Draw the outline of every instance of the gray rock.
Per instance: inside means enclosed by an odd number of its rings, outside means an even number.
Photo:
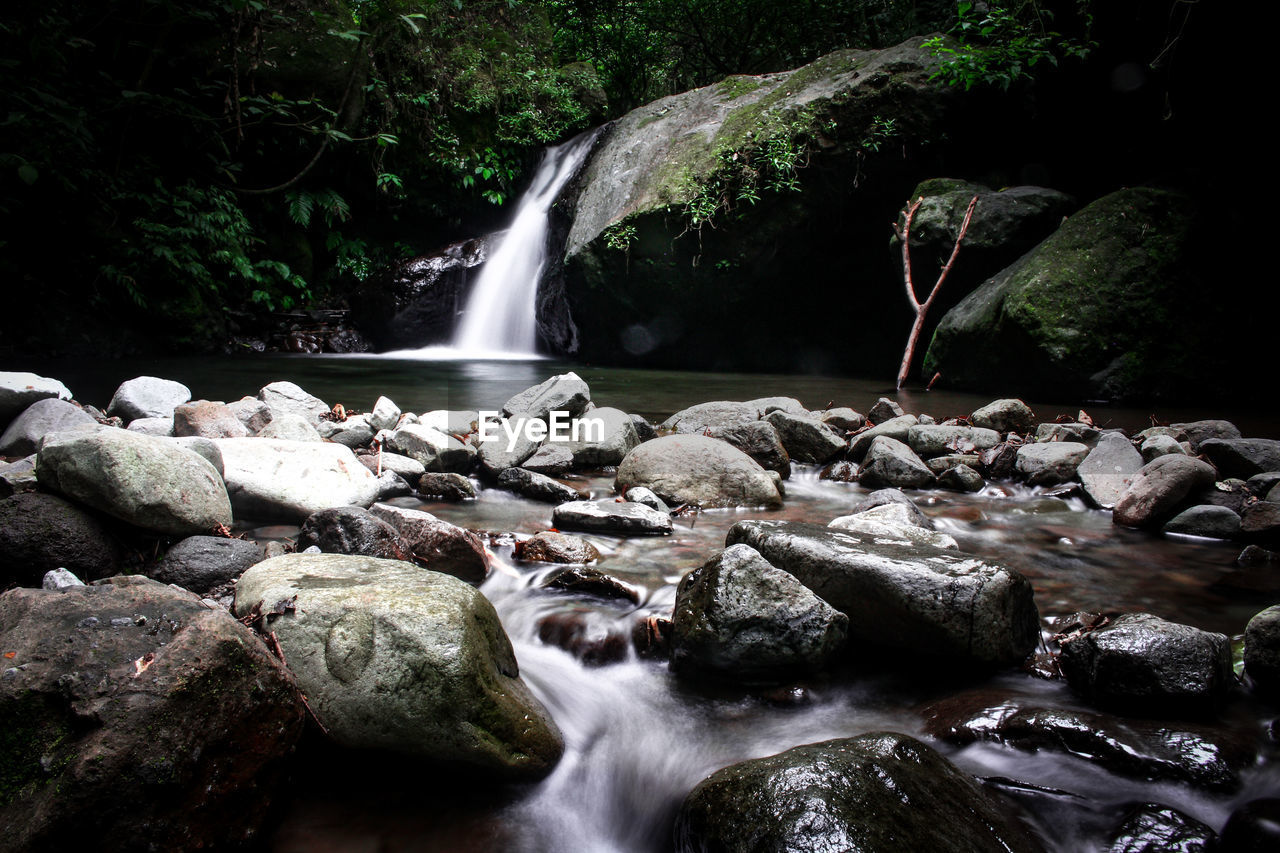
[[[402,414],[401,409],[391,400],[384,396],[379,396],[372,411],[368,414],[368,422],[374,431],[383,430],[393,430],[397,425]]]
[[[222,608],[207,608],[196,596],[140,576],[120,576],[107,584],[50,591],[15,588],[0,598],[0,646],[22,663],[0,678],[0,716],[8,729],[0,751],[7,789],[0,803],[0,822],[6,829],[0,846],[7,850],[82,850],[88,847],[143,850],[235,849],[257,833],[267,815],[269,798],[303,729],[304,709],[292,676],[253,633]],[[58,637],[56,653],[50,653],[50,637]]]
[[[268,439],[273,439],[291,441],[307,441],[318,442],[324,440],[315,426],[306,418],[300,415],[286,412],[276,416],[257,433],[257,437]],[[234,437],[232,436],[217,436],[221,437]]]
[[[45,590],[57,590],[85,586],[84,582],[71,572],[64,568],[58,568],[47,572],[43,576],[41,588]]]
[[[1039,621],[1030,583],[1017,571],[967,554],[932,548],[877,544],[872,537],[803,523],[768,521],[742,521],[730,528],[725,544],[750,544],[769,562],[793,575],[827,602],[850,617],[850,641],[893,649],[897,654],[918,655],[980,666],[1003,666],[1019,664],[1033,648],[1039,637]]]
[[[7,497],[17,492],[34,490],[39,486],[35,474],[35,453],[29,456],[11,463],[0,462],[0,498]]]
[[[303,550],[315,546],[323,553],[357,555],[398,560],[410,560],[410,546],[401,537],[396,528],[362,507],[349,506],[324,509],[312,514],[303,522],[297,541],[298,550]]]
[[[919,419],[914,415],[904,415],[881,423],[853,436],[850,442],[848,455],[850,459],[860,462],[866,454],[875,438],[882,436],[892,438],[900,442],[906,443],[910,428],[919,424]]]
[[[970,417],[970,423],[975,427],[991,429],[1001,433],[1015,432],[1019,434],[1028,434],[1036,428],[1038,422],[1033,411],[1020,399],[1005,398],[996,400],[974,411]]]
[[[1252,538],[1273,539],[1280,535],[1280,504],[1268,501],[1257,501],[1248,505],[1243,512],[1241,520],[1241,532],[1245,535]]]
[[[836,407],[817,413],[820,420],[834,429],[847,432],[860,429],[866,425],[866,417],[849,407]]]
[[[932,520],[921,511],[911,499],[900,490],[895,488],[885,488],[872,491],[854,505],[851,510],[851,514],[860,514],[876,507],[892,504],[897,504],[906,508],[909,513],[908,517],[911,523],[924,529],[933,530],[935,526]]]
[[[341,421],[322,420],[316,429],[322,439],[341,444],[354,449],[368,446],[373,440],[375,431],[365,415],[352,415]]]
[[[376,749],[433,761],[461,762],[498,779],[530,780],[547,775],[563,753],[563,740],[553,720],[520,678],[515,654],[492,606],[479,592],[457,579],[403,562],[358,556],[291,554],[260,563],[241,576],[236,595],[237,616],[282,601],[294,602],[271,626],[314,713],[335,740],[348,747]]]
[[[971,427],[934,425],[917,425],[909,428],[906,443],[922,458],[934,457],[949,454],[974,454],[993,448],[999,443],[1000,435],[992,429]]]
[[[37,457],[36,473],[42,487],[141,528],[160,533],[182,536],[209,532],[232,523],[232,509],[223,480],[215,468],[199,455],[175,445],[172,441],[116,429],[107,429],[89,433],[69,433],[45,442]]]
[[[1265,609],[1254,615],[1247,624],[1244,636],[1244,648],[1243,652],[1245,671],[1261,691],[1270,694],[1280,694],[1280,604]]]
[[[31,491],[0,500],[0,585],[14,583],[26,586],[37,586],[46,571],[64,568],[91,580],[116,574],[122,564],[122,550],[111,532],[99,517],[55,495]]]
[[[72,395],[65,385],[58,380],[44,377],[28,372],[0,372],[0,425],[6,425],[15,417],[37,401],[50,398],[68,401],[72,400]]]
[[[530,416],[517,416],[483,424],[476,438],[477,456],[482,470],[490,477],[495,477],[502,471],[519,466],[535,453],[546,437],[543,430],[544,422]]]
[[[1240,430],[1231,422],[1219,419],[1207,419],[1197,421],[1171,424],[1170,428],[1182,433],[1190,443],[1195,452],[1200,452],[1200,444],[1204,441],[1210,439],[1238,439],[1242,437]]]
[[[879,425],[896,418],[902,417],[905,413],[901,406],[897,402],[881,396],[868,412],[867,421],[874,425]]]
[[[789,478],[791,470],[791,459],[780,438],[778,431],[770,421],[752,420],[725,426],[714,427],[708,430],[710,436],[725,441],[748,455],[767,471],[774,471],[784,478]]]
[[[906,444],[886,436],[879,436],[873,440],[865,455],[858,473],[858,482],[869,488],[893,487],[898,488],[921,488],[933,485],[935,481],[934,474],[911,450]]]
[[[628,452],[640,443],[640,438],[629,415],[615,408],[602,407],[592,409],[581,417],[577,423],[581,427],[580,438],[566,442],[547,442],[562,445],[572,454],[574,469],[595,469],[619,465]]]
[[[576,373],[568,372],[548,379],[536,386],[531,387],[510,398],[502,407],[503,417],[522,415],[546,421],[551,411],[567,412],[570,418],[578,417],[584,412],[591,399],[589,386]]]
[[[798,746],[777,755],[736,763],[704,779],[685,799],[675,823],[675,849],[681,853],[716,850],[779,853],[786,851],[937,851],[941,853],[1013,853],[1040,849],[1025,829],[1010,814],[1007,806],[989,797],[977,782],[922,742],[901,733],[875,732],[856,737]]]
[[[360,462],[349,448],[329,442],[296,442],[254,438],[228,438],[214,441],[223,457],[226,488],[237,516],[252,519],[300,522],[318,510],[343,506],[368,506],[378,497],[379,487],[376,477]]]
[[[172,416],[168,417],[152,417],[136,419],[128,423],[127,429],[147,435],[162,437],[174,437],[174,422]]]
[[[417,422],[424,426],[430,427],[446,434],[464,437],[476,431],[479,423],[479,416],[476,410],[434,410],[422,414]],[[407,423],[409,415],[401,423]]]
[[[958,549],[958,544],[954,538],[946,534],[934,531],[931,525],[920,524],[921,513],[913,504],[887,503],[851,515],[839,517],[829,522],[828,527],[852,532],[870,537],[878,544],[898,544],[908,546],[919,545],[944,549]]]
[[[1034,440],[1039,443],[1050,442],[1073,442],[1085,444],[1091,447],[1096,444],[1102,433],[1099,429],[1091,425],[1082,423],[1042,423],[1036,428]]]
[[[516,547],[516,557],[524,560],[565,564],[585,564],[595,562],[601,558],[598,550],[587,541],[579,537],[552,531],[542,531],[529,538],[518,543]]]
[[[1079,465],[1077,473],[1086,493],[1095,505],[1104,509],[1112,509],[1144,465],[1143,457],[1124,436],[1112,433],[1101,436],[1098,442]]]
[[[1225,635],[1203,631],[1191,626],[1169,622],[1150,614],[1134,613],[1120,616],[1107,625],[1061,644],[1060,666],[1072,687],[1091,701],[1103,706],[1164,717],[1186,715],[1198,716],[1212,713],[1221,705],[1233,682],[1229,639]]]
[[[425,474],[425,467],[419,462],[409,457],[394,452],[382,451],[384,452],[358,456],[358,460],[377,476],[380,468],[384,471],[392,471],[407,481],[416,482]]]
[[[285,381],[277,381],[269,384],[259,390],[258,398],[267,405],[274,417],[287,412],[301,416],[313,425],[318,425],[325,415],[330,412],[331,407],[322,400],[308,393],[294,383]]]
[[[574,456],[563,443],[545,443],[537,449],[534,454],[524,461],[520,467],[540,473],[554,476],[567,473],[573,470]]]
[[[405,497],[414,494],[414,489],[405,478],[390,470],[384,470],[381,475],[377,476],[378,490],[376,500],[383,501],[398,497]]]
[[[728,428],[740,424],[759,420],[761,414],[757,406],[743,402],[721,401],[713,401],[695,405],[675,413],[659,425],[659,430],[672,431],[683,434],[701,434],[705,432]]]
[[[174,413],[173,432],[175,436],[184,437],[194,436],[212,439],[248,437],[249,432],[233,411],[221,402],[201,400],[176,406]]]
[[[699,676],[708,674],[746,683],[771,683],[821,671],[844,649],[849,619],[822,600],[788,573],[771,565],[751,547],[735,544],[684,576],[679,584],[674,605],[671,668],[679,674]]]
[[[810,463],[824,463],[847,450],[846,440],[819,420],[805,416],[799,416],[780,409],[766,416],[765,420],[773,425],[788,455],[795,461]]]
[[[638,590],[594,568],[581,565],[575,565],[555,572],[541,584],[541,588],[567,593],[574,596],[607,601],[613,603],[622,603],[630,608],[639,602],[640,594]]]
[[[1221,476],[1247,479],[1253,475],[1280,469],[1280,440],[1268,439],[1232,439],[1210,438],[1193,445],[1197,452],[1207,457],[1217,468]]]
[[[986,485],[983,477],[973,468],[966,464],[959,464],[948,468],[938,475],[938,484],[943,488],[959,492],[972,493],[980,491]]]
[[[386,444],[387,448],[416,460],[429,472],[467,473],[476,454],[476,448],[434,428],[420,424],[405,424],[389,435]]]
[[[227,408],[236,416],[251,434],[258,434],[273,418],[272,410],[266,403],[255,397],[246,396],[236,401],[227,404]]]
[[[1273,471],[1252,475],[1246,483],[1246,487],[1252,495],[1270,500],[1280,499],[1280,495],[1274,498],[1270,495],[1276,487],[1280,485],[1280,471]]]
[[[642,504],[609,499],[594,501],[572,501],[557,506],[553,513],[553,525],[559,529],[606,533],[662,535],[671,534],[673,527],[670,516]]]
[[[1031,485],[1050,486],[1075,480],[1077,468],[1090,453],[1090,447],[1081,443],[1064,441],[1058,442],[1051,442],[1024,445],[1018,449],[1015,465],[1016,471]]]
[[[663,501],[651,490],[645,487],[634,487],[626,490],[625,499],[630,501],[648,506],[660,512],[669,513],[671,508]]]
[[[1186,509],[1164,524],[1162,532],[1222,539],[1233,539],[1241,533],[1241,517],[1228,507],[1208,505],[1199,505]]]
[[[642,416],[633,413],[628,416],[632,419],[633,425],[641,442],[647,441],[657,437],[657,433],[652,424]]]
[[[424,473],[418,480],[418,491],[424,497],[432,497],[454,502],[476,498],[476,493],[474,487],[468,478],[456,473]]]
[[[497,476],[496,483],[499,488],[514,492],[528,499],[558,504],[570,501],[588,499],[589,495],[545,475],[520,468],[507,468]]]
[[[1126,526],[1139,527],[1159,525],[1174,515],[1187,496],[1197,491],[1211,487],[1217,478],[1212,466],[1198,459],[1179,455],[1165,455],[1157,458],[1146,464],[1138,473],[1129,487],[1114,505],[1113,522]]]
[[[166,584],[175,584],[198,594],[204,594],[239,577],[243,572],[263,559],[262,549],[254,542],[231,538],[207,536],[192,536],[175,543],[155,566],[146,571],[147,576]]]
[[[469,583],[480,584],[489,574],[489,559],[483,542],[475,533],[437,518],[429,513],[385,504],[375,504],[371,509],[374,516],[392,526],[407,545],[413,560],[432,570],[454,576]]]
[[[37,451],[43,438],[54,433],[82,428],[96,429],[99,425],[94,418],[77,405],[58,398],[49,397],[33,403],[19,414],[0,435],[0,456],[26,456]]]
[[[195,453],[210,463],[218,473],[220,477],[224,475],[224,464],[220,450],[213,440],[195,436],[179,437],[167,439],[174,445],[188,451]]]
[[[781,506],[782,497],[776,482],[750,457],[723,441],[698,435],[669,435],[640,444],[630,452],[619,467],[615,480],[615,491],[622,492],[637,485],[649,488],[665,501],[674,505],[689,504],[708,507],[759,506],[774,508]]]
[[[151,376],[141,376],[122,383],[115,392],[106,410],[108,415],[117,416],[128,422],[143,418],[172,418],[175,407],[192,400],[191,390],[179,382]]]
[[[1165,853],[1172,850],[1181,853],[1212,853],[1218,849],[1218,836],[1211,827],[1171,807],[1147,802],[1134,807],[1126,815],[1123,822],[1110,840],[1106,853]]]
[[[1188,449],[1181,443],[1171,436],[1167,435],[1154,435],[1144,440],[1139,451],[1143,459],[1148,462],[1162,455],[1177,454],[1188,455]]]
[[[783,411],[798,416],[809,416],[809,410],[796,398],[783,396],[769,396],[746,401],[746,405],[753,407],[759,412],[758,416],[762,418],[775,411]]]

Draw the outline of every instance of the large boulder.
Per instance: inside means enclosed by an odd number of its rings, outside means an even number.
[[[770,682],[818,672],[844,648],[849,618],[830,606],[788,573],[769,564],[758,552],[746,545],[733,545],[681,578],[674,605],[671,666],[674,671],[698,676],[707,674],[744,682]]]
[[[150,376],[140,376],[124,382],[117,388],[106,410],[108,415],[119,416],[126,422],[144,418],[160,418],[171,417],[176,407],[191,400],[193,395],[188,387],[176,381]]]
[[[223,479],[213,465],[200,455],[163,438],[153,437],[118,429],[105,429],[88,433],[66,433],[45,442],[37,457],[36,473],[42,487],[148,531],[179,536],[208,533],[232,522],[232,508]]]
[[[1157,457],[1140,469],[1114,505],[1113,520],[1116,524],[1134,527],[1146,527],[1160,525],[1174,515],[1190,494],[1212,487],[1216,479],[1215,468],[1201,460],[1187,456],[1171,454]]]
[[[51,398],[67,401],[72,400],[72,394],[63,383],[55,379],[43,377],[31,372],[0,372],[0,427],[7,425],[10,420],[32,404],[40,400]]]
[[[1057,394],[1099,397],[1175,394],[1186,388],[1190,377],[1208,378],[1223,357],[1219,341],[1209,332],[1216,326],[1203,313],[1215,309],[1203,297],[1188,258],[1194,211],[1187,197],[1163,190],[1130,187],[1103,197],[1068,218],[1054,234],[970,294],[941,319],[925,357],[924,376],[940,372],[945,383],[969,388],[1054,388]]]
[[[4,767],[0,792],[0,849],[7,851],[96,849],[175,850],[232,848],[248,843],[264,820],[283,761],[301,734],[304,710],[292,677],[259,639],[221,608],[206,608],[196,596],[139,576],[115,577],[109,583],[52,591],[19,589],[0,596],[0,646],[6,651],[0,690],[0,767]]]
[[[903,734],[876,732],[855,737],[799,746],[773,756],[741,762],[718,771],[700,783],[684,800],[676,821],[675,848],[682,853],[711,850],[780,853],[787,851],[928,851],[1010,853],[1040,849],[1026,829],[972,779],[924,743]]]
[[[223,457],[226,488],[237,516],[256,519],[300,522],[316,511],[337,506],[368,506],[377,499],[379,492],[378,480],[356,457],[350,449],[334,443],[299,442],[252,438],[228,438],[214,441]]]
[[[492,605],[475,589],[456,578],[398,561],[359,556],[290,554],[264,561],[243,574],[237,587],[235,610],[240,617],[287,600],[291,605],[270,624],[318,720],[338,742],[351,747],[380,749],[415,758],[462,763],[498,779],[525,780],[546,776],[563,752],[563,740],[554,722],[521,679],[513,649]]]
[[[659,425],[659,430],[681,433],[699,434],[709,431],[714,431],[740,424],[759,420],[761,413],[759,407],[751,403],[731,401],[710,401],[692,406],[674,413]]]
[[[82,428],[95,429],[99,423],[78,405],[56,398],[47,398],[35,402],[16,417],[0,435],[0,456],[13,456],[24,457],[37,451],[45,435]]]
[[[726,545],[748,544],[772,564],[792,574],[824,600],[850,617],[850,643],[894,649],[895,654],[915,655],[982,667],[1016,665],[1030,653],[1039,637],[1039,621],[1030,582],[1018,572],[998,564],[951,550],[880,543],[873,537],[806,523],[752,520],[735,523],[726,537]]]
[[[122,549],[106,525],[97,516],[55,495],[38,492],[16,494],[0,501],[0,586],[14,583],[25,586],[38,586],[45,572],[64,567],[84,579],[95,579],[116,574],[121,566]]]
[[[761,506],[775,509],[782,505],[782,497],[776,482],[760,465],[741,451],[722,441],[699,435],[669,435],[638,445],[624,458],[615,478],[615,487],[620,493],[633,486],[645,486],[671,505],[691,504],[705,507]]]
[[[1101,436],[1098,442],[1079,465],[1076,472],[1090,500],[1101,509],[1112,509],[1129,486],[1144,464],[1142,453],[1135,449],[1132,442],[1121,434],[1109,433]]]

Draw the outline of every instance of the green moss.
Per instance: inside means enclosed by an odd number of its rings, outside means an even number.
[[[734,100],[761,87],[763,81],[758,77],[743,75],[735,75],[724,79],[716,87],[717,93],[729,100]]]
[[[74,737],[68,710],[54,699],[29,691],[16,697],[7,698],[0,706],[0,807],[4,807],[34,792],[57,776],[76,755],[72,746]]]

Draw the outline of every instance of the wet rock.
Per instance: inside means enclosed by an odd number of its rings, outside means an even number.
[[[859,851],[1026,851],[1039,849],[1027,831],[1009,815],[1007,807],[990,798],[977,783],[925,744],[904,734],[876,732],[855,737],[799,746],[773,756],[741,762],[721,770],[701,782],[685,799],[675,823],[675,848],[682,853],[709,850],[753,851],[760,853],[806,850]]]
[[[409,482],[418,482],[425,473],[425,468],[420,462],[404,455],[387,451],[373,453],[357,457],[362,464],[378,477],[380,468],[383,471],[392,471]],[[432,477],[461,477],[456,474],[433,474]]]
[[[1223,828],[1218,849],[1223,853],[1261,853],[1274,850],[1280,845],[1280,798],[1267,798],[1253,800],[1236,809],[1230,816]]]
[[[1091,712],[1037,706],[995,691],[978,689],[935,702],[922,709],[926,734],[952,743],[993,742],[1028,752],[1046,751],[1075,756],[1119,774],[1140,779],[1169,780],[1225,793],[1239,789],[1241,772],[1253,764],[1258,754],[1250,738],[1241,737],[1224,728],[1181,724],[1174,726],[1149,720],[1111,717]]]
[[[632,629],[632,644],[639,658],[669,660],[670,656],[670,642],[672,627],[672,620],[652,614],[645,614],[636,619]]]
[[[907,444],[922,458],[934,457],[946,454],[972,454],[991,449],[999,442],[999,434],[992,429],[957,426],[929,425],[917,425],[909,428],[907,436]]]
[[[1280,536],[1280,504],[1269,501],[1257,501],[1246,507],[1241,518],[1241,533],[1247,537],[1263,539],[1275,539]]]
[[[897,504],[906,508],[909,512],[909,517],[914,525],[926,529],[933,530],[935,526],[931,519],[923,513],[907,495],[898,489],[892,488],[885,488],[872,491],[854,505],[851,510],[851,514],[860,514],[876,507],[892,504]]]
[[[329,442],[295,442],[253,438],[233,438],[215,440],[224,460],[224,479],[237,517],[256,519],[300,522],[315,512],[332,507],[353,506],[367,507],[377,498],[380,488],[377,478],[361,463],[349,448]]]
[[[668,435],[641,444],[630,452],[619,467],[615,480],[615,489],[620,492],[635,486],[646,486],[671,505],[689,504],[707,507],[760,506],[775,508],[781,506],[782,497],[777,484],[761,466],[741,451],[722,441],[698,435]]]
[[[410,547],[400,536],[397,530],[362,507],[349,506],[326,509],[312,514],[303,522],[297,541],[297,549],[301,551],[313,546],[318,547],[323,553],[360,555],[387,559],[410,560]]]
[[[1134,527],[1157,526],[1174,515],[1187,496],[1197,491],[1211,487],[1217,478],[1212,466],[1198,459],[1176,455],[1166,455],[1155,459],[1143,466],[1114,507],[1113,521],[1118,524]]]
[[[1042,423],[1037,427],[1034,438],[1035,442],[1075,442],[1085,444],[1091,447],[1095,445],[1102,433],[1099,429],[1090,424],[1080,423]]]
[[[1217,468],[1221,476],[1247,479],[1253,475],[1280,469],[1280,440],[1253,438],[1239,438],[1233,439],[1211,438],[1201,441],[1196,447],[1197,452],[1207,457]]]
[[[1056,442],[1027,444],[1018,449],[1015,465],[1016,472],[1031,485],[1050,486],[1070,481],[1075,478],[1078,467],[1088,455],[1090,451],[1089,447],[1082,443],[1062,441]]]
[[[745,545],[733,545],[681,578],[674,607],[671,668],[682,675],[711,675],[745,683],[771,683],[821,671],[844,649],[849,618],[830,606],[788,573],[769,564],[759,553]]]
[[[866,454],[875,438],[882,436],[888,437],[906,443],[910,428],[919,424],[919,419],[914,415],[903,415],[878,424],[851,437],[848,454],[849,458],[855,461],[861,461]]]
[[[600,666],[620,662],[627,658],[630,639],[624,626],[619,619],[592,610],[584,609],[575,611],[560,611],[543,616],[537,623],[537,635],[541,642],[563,649],[587,666]]]
[[[563,443],[544,443],[537,449],[534,454],[524,461],[520,467],[543,474],[554,476],[568,473],[573,470],[574,456]]]
[[[579,440],[571,440],[562,444],[572,455],[574,469],[595,469],[619,465],[628,452],[641,442],[629,415],[615,408],[602,407],[592,409],[581,417],[579,424],[584,427]],[[600,428],[597,433],[594,425],[598,423]]]
[[[12,590],[0,597],[0,643],[11,667],[0,682],[0,767],[5,767],[5,795],[0,801],[0,821],[6,828],[0,847],[9,850],[153,849],[174,850],[235,848],[250,841],[261,826],[285,758],[301,734],[304,712],[291,675],[253,634],[221,608],[209,609],[191,594],[139,576],[116,577],[108,584],[57,590]]]
[[[474,487],[469,479],[457,473],[425,473],[418,479],[418,492],[425,497],[432,497],[451,502],[455,502],[476,498]]]
[[[121,565],[122,551],[109,529],[98,517],[55,495],[37,492],[15,494],[0,501],[0,586],[14,583],[26,586],[38,586],[46,572],[64,567],[84,578],[95,579],[116,574]]]
[[[317,431],[322,439],[334,442],[354,449],[369,446],[374,438],[375,431],[365,414],[348,416],[345,420],[338,421],[322,420],[317,427]]]
[[[180,405],[174,409],[173,432],[175,436],[196,436],[211,439],[248,437],[249,431],[234,413],[223,403],[204,400]]]
[[[647,487],[634,487],[628,489],[624,495],[625,499],[648,506],[660,512],[669,513],[671,508]]]
[[[1103,706],[1160,716],[1199,716],[1213,713],[1223,702],[1233,683],[1229,640],[1225,635],[1203,631],[1192,626],[1169,622],[1147,613],[1124,614],[1105,626],[1062,643],[1060,665],[1071,686],[1089,700]]]
[[[1033,411],[1020,399],[1005,398],[996,400],[974,411],[970,417],[970,423],[975,427],[991,429],[1001,433],[1015,432],[1021,434],[1027,434],[1036,428],[1038,422]]]
[[[1140,450],[1141,455],[1144,461],[1149,462],[1160,456],[1172,454],[1188,455],[1188,449],[1173,437],[1166,435],[1154,435],[1142,442]]]
[[[587,541],[579,537],[551,531],[543,531],[517,544],[516,554],[517,558],[526,560],[568,564],[584,564],[597,561],[600,556],[598,551]]]
[[[553,523],[555,527],[564,529],[606,533],[663,535],[671,533],[673,528],[670,516],[639,503],[604,499],[596,501],[574,501],[558,505],[553,512]]]
[[[866,419],[863,415],[848,407],[836,407],[818,413],[819,419],[828,426],[834,429],[847,432],[861,429],[866,423]]]
[[[991,479],[1011,479],[1016,471],[1017,455],[1022,446],[1021,442],[1005,442],[982,454],[982,464]]]
[[[938,484],[943,488],[961,492],[972,493],[980,491],[985,486],[985,482],[978,472],[966,464],[951,466],[938,475]]]
[[[269,384],[259,390],[258,397],[272,412],[273,417],[286,413],[299,415],[314,425],[318,425],[330,411],[331,407],[322,400],[308,393],[294,383],[285,381],[278,381]]]
[[[1106,853],[1213,853],[1217,848],[1218,836],[1209,826],[1173,808],[1158,804],[1149,803],[1138,805],[1130,809],[1106,849]]]
[[[589,495],[545,475],[519,468],[508,468],[498,475],[496,483],[499,488],[514,492],[528,499],[558,504],[570,501],[588,499]]]
[[[959,465],[965,465],[976,471],[982,468],[982,457],[978,455],[966,454],[952,454],[925,459],[924,462],[935,475],[940,475],[944,472]]]
[[[44,437],[54,433],[84,428],[93,429],[99,428],[97,421],[80,407],[72,403],[56,398],[47,398],[34,403],[19,414],[0,435],[0,456],[26,456],[37,451]]]
[[[839,482],[856,482],[859,467],[857,463],[846,460],[838,460],[822,468],[819,474],[819,479]]]
[[[272,410],[266,403],[255,397],[245,397],[227,404],[227,408],[231,410],[251,434],[258,434],[273,418]]]
[[[163,418],[142,418],[131,421],[127,426],[128,430],[158,437],[174,437],[174,423],[171,416]]]
[[[489,561],[483,542],[475,533],[437,518],[429,513],[378,503],[371,508],[372,515],[394,527],[407,546],[414,560],[432,570],[457,577],[469,583],[479,584],[488,576]]]
[[[387,470],[377,477],[378,488],[376,501],[384,501],[399,497],[406,497],[414,494],[414,489],[404,478],[392,471]]]
[[[72,395],[65,385],[58,380],[44,377],[28,372],[0,372],[0,425],[6,425],[15,417],[34,403],[44,399],[59,399],[67,401],[72,400]]]
[[[258,432],[257,436],[261,438],[295,441],[309,441],[318,442],[324,440],[315,426],[304,417],[290,413],[283,413],[275,417]],[[329,423],[322,420],[322,424]]]
[[[897,402],[881,396],[877,401],[868,411],[866,420],[873,425],[881,425],[890,420],[904,416],[904,410]]]
[[[1180,534],[1222,539],[1231,539],[1239,535],[1241,528],[1241,519],[1236,513],[1227,507],[1207,505],[1198,505],[1185,510],[1166,522],[1162,529],[1166,533]]]
[[[1253,616],[1247,624],[1244,636],[1244,669],[1260,690],[1267,694],[1280,695],[1280,604],[1265,609]]]
[[[550,378],[536,386],[526,389],[508,400],[502,408],[503,416],[509,418],[520,415],[546,421],[551,411],[567,412],[570,419],[582,415],[591,400],[590,388],[576,373],[568,372]]]
[[[120,417],[127,422],[142,418],[171,418],[176,407],[190,401],[192,397],[191,390],[179,382],[151,376],[141,376],[126,381],[117,388],[107,408],[107,414]]]
[[[467,473],[476,454],[476,448],[434,428],[419,424],[406,424],[387,436],[386,447],[418,461],[427,472],[439,472]]]
[[[391,400],[384,396],[379,396],[372,410],[368,415],[368,423],[375,432],[381,430],[393,430],[398,424],[402,414],[401,409]]]
[[[824,463],[846,450],[846,441],[819,420],[805,416],[799,416],[777,409],[764,419],[774,427],[787,454],[797,462]]]
[[[527,416],[517,416],[483,424],[476,439],[477,455],[482,470],[490,477],[495,477],[503,471],[519,466],[536,452],[546,436],[537,430],[545,425],[541,420]],[[531,435],[528,427],[532,424],[536,424]],[[540,435],[539,439],[531,436]]]
[[[1211,439],[1238,439],[1242,437],[1240,430],[1231,422],[1219,419],[1207,419],[1199,421],[1171,424],[1170,429],[1182,433],[1192,446],[1193,451],[1200,452],[1200,446],[1203,441]]]
[[[839,517],[828,523],[828,527],[866,535],[881,543],[896,543],[908,545],[923,545],[938,548],[958,549],[958,544],[951,536],[933,531],[931,522],[921,523],[922,514],[913,504],[887,503],[867,509],[855,514]]]
[[[519,668],[510,643],[491,604],[479,592],[459,579],[402,562],[361,556],[292,554],[259,563],[241,577],[236,593],[236,615],[245,616],[256,606],[269,610],[276,601],[293,603],[270,624],[314,713],[336,741],[349,747],[378,749],[434,761],[460,762],[497,779],[527,780],[546,776],[563,752],[563,739],[550,716],[519,677]]]
[[[747,544],[756,549],[766,560],[789,573],[850,618],[850,642],[894,649],[895,654],[920,655],[980,666],[1017,665],[1030,653],[1039,636],[1038,617],[1030,583],[1019,573],[998,564],[950,550],[878,544],[870,537],[801,522],[740,521],[729,530],[726,545]]]
[[[256,543],[234,538],[203,536],[193,536],[182,540],[171,547],[157,564],[145,572],[150,578],[168,584],[175,584],[198,594],[204,594],[235,579],[251,566],[262,560],[263,552]]]
[[[709,436],[725,441],[748,455],[767,471],[774,471],[784,478],[789,478],[791,470],[791,459],[773,423],[766,421],[748,421],[727,426],[716,427],[709,430]]]
[[[163,439],[112,428],[89,433],[69,433],[52,442],[47,440],[37,456],[37,476],[42,487],[145,530],[180,536],[205,533],[233,521],[227,490],[219,473],[201,456]]]
[[[577,596],[585,596],[628,605],[633,605],[639,602],[640,595],[637,590],[597,569],[580,564],[557,572],[548,578],[542,585],[546,589],[568,593]]]
[[[1104,509],[1112,509],[1144,464],[1142,454],[1134,448],[1131,442],[1122,435],[1110,433],[1100,437],[1098,442],[1079,465],[1077,472],[1086,493],[1094,505]]]
[[[931,470],[904,443],[885,436],[878,436],[869,446],[858,472],[858,482],[869,488],[921,488],[935,484],[935,477]]]

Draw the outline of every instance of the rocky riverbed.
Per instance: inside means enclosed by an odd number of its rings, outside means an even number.
[[[357,413],[279,381],[235,402],[195,400],[182,384],[150,376],[125,381],[101,410],[76,399],[60,381],[30,374],[0,374],[0,602],[0,812],[7,827],[0,849],[60,849],[89,839],[113,849],[253,845],[277,818],[267,806],[287,770],[324,745],[466,780],[470,800],[501,802],[526,789],[531,810],[583,755],[582,723],[540,676],[531,682],[516,655],[566,652],[588,669],[624,665],[668,672],[677,689],[791,705],[897,678],[942,682],[887,726],[825,725],[824,735],[714,766],[693,757],[673,773],[681,802],[655,808],[630,849],[888,849],[905,837],[918,849],[1064,849],[1090,791],[1051,789],[1036,779],[970,771],[956,751],[975,743],[1084,761],[1098,772],[1143,783],[1147,801],[1097,819],[1089,843],[1114,850],[1252,848],[1275,831],[1274,736],[1256,720],[1273,716],[1280,687],[1280,606],[1217,632],[1145,612],[1071,612],[1066,605],[1099,600],[998,553],[965,551],[987,521],[972,501],[1013,491],[1110,512],[1113,537],[1166,536],[1192,550],[1210,539],[1235,543],[1241,571],[1274,572],[1280,535],[1280,444],[1214,419],[1154,426],[1132,434],[1095,426],[1087,415],[1045,423],[1020,400],[997,400],[961,417],[935,418],[883,398],[865,413],[842,407],[812,410],[790,397],[699,403],[656,424],[593,400],[588,383],[568,372],[514,395],[500,410],[404,412],[386,396]],[[825,484],[847,490],[838,512],[806,511],[802,495]],[[661,546],[697,525],[717,531],[676,561]],[[498,530],[479,508],[498,493],[517,522]],[[1218,801],[1213,816],[1186,814],[1184,788]],[[544,832],[508,846],[552,850],[565,842]],[[646,548],[667,565],[645,573]],[[928,510],[956,496],[951,516]]]

